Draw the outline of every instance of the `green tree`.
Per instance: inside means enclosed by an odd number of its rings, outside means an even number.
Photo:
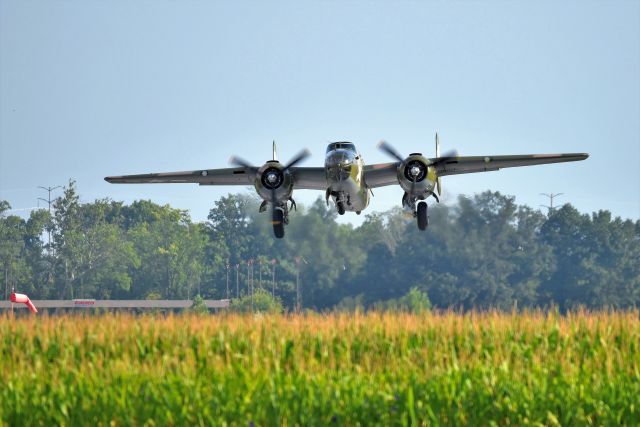
[[[274,313],[272,314],[282,313],[283,309],[282,304],[278,298],[272,296],[270,292],[262,289],[258,289],[251,295],[245,295],[240,298],[232,300],[231,305],[231,310],[238,313]]]
[[[7,214],[11,207],[9,203],[5,201],[0,201],[0,258],[3,268],[2,282],[4,290],[4,299],[8,299],[8,295],[12,288],[16,288],[25,291],[23,285],[29,281],[29,272],[26,265],[24,257],[25,251],[25,244],[26,224],[24,220],[17,216]]]

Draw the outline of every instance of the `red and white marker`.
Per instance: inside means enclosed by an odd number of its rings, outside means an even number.
[[[34,306],[32,302],[27,295],[23,294],[19,294],[14,292],[10,294],[10,301],[13,303],[23,303],[27,305],[27,306],[31,311],[34,314],[38,312],[37,308]]]

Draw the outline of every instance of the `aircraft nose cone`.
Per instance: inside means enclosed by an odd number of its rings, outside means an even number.
[[[328,155],[326,159],[326,166],[330,178],[339,181],[347,179],[350,175],[355,156],[352,152],[344,150],[336,150]]]

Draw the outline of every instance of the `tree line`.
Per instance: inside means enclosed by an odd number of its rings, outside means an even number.
[[[568,204],[546,214],[516,203],[513,197],[489,191],[469,197],[460,196],[454,205],[431,205],[429,230],[419,233],[412,218],[407,218],[400,209],[367,215],[360,226],[336,223],[336,210],[321,199],[292,213],[285,239],[274,239],[268,217],[258,213],[259,200],[251,196],[231,194],[214,202],[206,222],[193,222],[188,212],[142,199],[128,205],[108,199],[81,204],[74,181],[69,182],[51,210],[34,210],[27,219],[9,214],[10,203],[0,200],[0,260],[2,267],[1,288],[6,299],[12,287],[36,299],[148,299],[237,298],[260,289],[273,293],[291,310],[299,303],[302,307],[316,310],[390,307],[428,297],[428,303],[437,308],[474,309],[557,306],[562,310],[577,308],[628,308],[640,306],[640,222],[613,217],[608,210],[584,215]]]

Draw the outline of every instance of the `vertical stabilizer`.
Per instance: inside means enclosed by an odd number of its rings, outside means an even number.
[[[438,133],[436,131],[435,140],[435,154],[436,158],[440,158],[440,145]],[[440,177],[436,177],[436,183],[438,195],[442,195],[441,185],[441,181]]]
[[[277,160],[277,153],[275,140],[274,139],[272,146],[272,160],[278,161]]]

